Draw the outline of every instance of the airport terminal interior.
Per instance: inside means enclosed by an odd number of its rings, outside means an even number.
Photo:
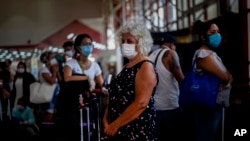
[[[64,54],[63,44],[67,41],[74,41],[77,35],[84,33],[89,34],[93,39],[94,48],[88,59],[98,62],[102,70],[103,77],[107,78],[110,74],[115,75],[119,73],[127,60],[121,56],[120,44],[117,35],[123,25],[131,21],[140,21],[144,23],[151,33],[153,40],[156,41],[159,37],[170,34],[176,37],[176,50],[180,58],[180,62],[183,72],[187,72],[190,68],[193,55],[196,49],[199,47],[198,38],[192,31],[193,23],[198,20],[205,22],[215,22],[220,29],[222,40],[217,53],[221,58],[233,77],[232,88],[230,94],[230,106],[224,108],[224,117],[222,121],[220,130],[216,141],[250,141],[250,117],[249,115],[250,107],[250,15],[250,0],[0,0],[0,60],[3,64],[7,60],[11,61],[10,69],[15,73],[17,70],[17,64],[21,61],[26,63],[28,71],[38,80],[38,73],[43,64],[40,60],[40,55],[46,51],[50,51],[60,55]],[[49,140],[60,141],[60,134],[54,133],[55,129],[53,121],[40,124],[40,140]],[[0,126],[0,141],[11,139],[12,132],[11,125],[3,123]],[[100,141],[99,135],[92,141]],[[155,41],[152,49],[159,46]],[[1,122],[4,122],[2,115],[1,116]],[[166,133],[166,141],[168,140]]]

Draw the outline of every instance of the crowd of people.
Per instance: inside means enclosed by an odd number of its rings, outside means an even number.
[[[38,79],[40,83],[56,84],[56,88],[51,101],[43,104],[35,104],[30,101],[30,84],[37,81],[33,75],[27,71],[26,63],[20,61],[17,66],[17,70],[13,76],[7,68],[10,62],[1,64],[0,72],[1,122],[7,117],[11,117],[18,127],[17,129],[21,131],[30,140],[34,140],[34,136],[39,136],[39,125],[37,118],[41,121],[52,121],[57,116],[61,119],[57,123],[61,130],[64,140],[80,140],[79,105],[79,94],[83,94],[84,102],[90,104],[93,96],[92,93],[94,89],[100,89],[104,91],[100,92],[108,97],[108,101],[104,112],[101,117],[101,140],[114,141],[163,141],[173,138],[179,140],[180,134],[193,141],[215,141],[216,136],[221,118],[223,105],[218,102],[218,106],[214,109],[203,109],[199,107],[188,108],[180,107],[179,102],[180,86],[185,78],[176,49],[177,42],[174,36],[168,34],[163,36],[158,49],[152,50],[154,42],[150,32],[143,23],[129,22],[123,26],[118,35],[121,48],[121,53],[128,61],[117,75],[113,76],[110,83],[103,90],[104,82],[102,70],[98,63],[88,58],[94,49],[92,37],[87,34],[81,34],[76,37],[74,41],[66,41],[62,46],[64,49],[64,54],[58,54],[48,51],[43,52],[40,57],[40,61],[45,65],[39,70]],[[207,72],[218,76],[220,83],[220,92],[229,88],[233,80],[232,76],[223,63],[221,58],[217,55],[214,49],[218,47],[221,41],[221,36],[219,32],[219,27],[214,23],[205,23],[198,21],[194,24],[194,28],[200,39],[200,47],[193,55],[198,57],[195,67],[197,72]]]

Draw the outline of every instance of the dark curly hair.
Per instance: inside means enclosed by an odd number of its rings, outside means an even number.
[[[72,47],[73,47],[74,44],[73,41],[68,41],[64,42],[64,43],[62,47],[64,48],[64,49],[69,46]]]
[[[198,34],[200,38],[202,36],[205,37],[206,36],[208,31],[210,28],[210,26],[214,23],[208,22],[203,22],[200,20],[196,20],[198,21],[194,22],[192,29],[193,28],[192,30],[193,34]],[[200,39],[201,41],[201,38]]]
[[[53,52],[49,51],[47,51],[43,52],[40,56],[40,61],[44,63],[46,63],[46,59],[48,59],[49,55]]]
[[[79,52],[80,54],[80,50],[78,48],[81,44],[83,39],[86,38],[90,39],[92,43],[93,40],[91,36],[87,34],[80,34],[75,38],[74,43],[75,57],[76,57]]]

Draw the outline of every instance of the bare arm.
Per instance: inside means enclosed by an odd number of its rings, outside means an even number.
[[[174,51],[171,50],[170,53],[170,58],[171,56],[170,63],[170,71],[172,72],[179,84],[181,84],[184,78],[184,74],[183,73],[180,65],[179,58],[178,54]]]
[[[103,118],[103,122],[104,130],[107,126],[108,128],[108,106],[106,106],[105,111]]]
[[[42,76],[46,82],[52,85],[53,84],[57,82],[55,81],[57,77],[56,78],[56,73],[52,73],[52,77],[49,73],[42,73]]]
[[[180,65],[179,58],[178,54],[174,51],[173,50],[170,50],[166,51],[163,57],[162,61],[166,69],[168,69],[174,76],[178,82],[180,85],[181,83],[182,82],[184,78],[184,74],[183,73]]]
[[[105,133],[108,135],[112,136],[116,133],[119,128],[129,123],[134,120],[141,115],[141,114],[146,108],[150,99],[150,98],[152,95],[153,88],[155,87],[157,81],[156,80],[156,75],[152,75],[155,74],[153,67],[153,65],[147,62],[145,63],[143,63],[139,71],[137,72],[135,82],[135,101],[129,106],[127,108],[116,120],[111,123],[107,129],[105,129]]]
[[[104,81],[102,75],[101,74],[95,77],[95,83],[101,88],[102,88]]]
[[[68,66],[66,65],[64,68],[64,80],[65,82],[74,81],[88,80],[88,76],[76,76],[72,75],[72,69]]]
[[[226,69],[226,71],[224,70],[220,67],[218,65],[215,61],[213,57],[210,55],[204,58],[200,59],[198,59],[197,65],[198,63],[198,68],[200,68],[212,74],[214,74],[219,77],[219,78],[223,84],[227,84],[231,81],[233,81],[229,79],[231,78],[232,79],[231,75]]]

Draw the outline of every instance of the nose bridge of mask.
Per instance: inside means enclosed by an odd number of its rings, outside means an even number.
[[[208,36],[208,37],[210,41],[210,42],[217,41],[221,39],[221,35],[218,33],[214,33],[216,34],[212,34]]]
[[[92,52],[93,50],[93,46],[91,45],[84,45],[80,47],[82,51],[87,52]]]
[[[16,70],[20,73],[22,73],[26,70],[23,68],[19,68]]]
[[[58,63],[56,59],[54,58],[50,61],[50,65],[54,65]]]
[[[72,57],[73,55],[73,51],[71,50],[67,51],[65,53],[68,57]]]
[[[126,43],[122,44],[123,51],[124,50],[135,50],[135,44],[129,44]]]
[[[221,35],[218,33],[214,34],[212,34],[208,36],[208,43],[213,47],[218,47],[221,41]]]

